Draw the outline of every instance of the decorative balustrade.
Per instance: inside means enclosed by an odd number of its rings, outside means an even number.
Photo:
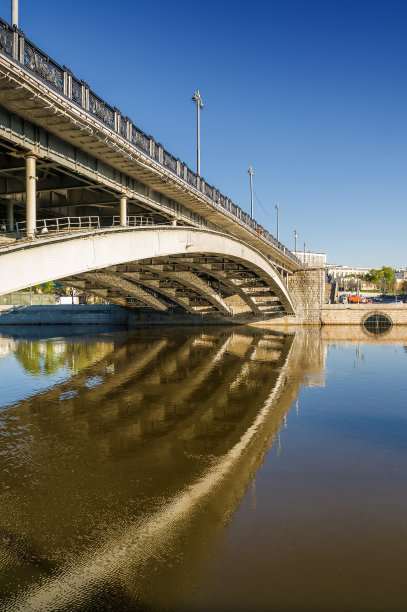
[[[119,132],[122,137],[127,139],[127,119],[121,116],[120,117],[120,121]]]
[[[150,140],[148,136],[142,131],[132,124],[131,135],[131,142],[137,147],[149,155],[150,153]]]
[[[12,27],[0,18],[0,51],[7,54],[20,63],[27,69],[46,81],[63,95],[79,105],[106,126],[117,133],[123,138],[130,141],[137,148],[202,193],[214,203],[228,212],[254,231],[265,241],[274,245],[294,261],[301,265],[300,260],[276,240],[273,236],[217,190],[201,179],[182,162],[178,160],[136,126],[129,119],[129,129],[127,123],[128,119],[121,116],[120,112],[115,109],[90,90],[87,84],[73,76],[66,66],[62,67],[51,59],[32,43],[26,39],[22,31]]]
[[[1,21],[0,26],[0,49],[6,53],[11,56],[13,55],[13,30],[9,27],[7,23]]]
[[[75,78],[72,77],[71,95],[71,99],[75,102],[81,106],[86,106],[83,102],[83,95],[82,93],[84,88],[81,82]]]
[[[112,129],[115,130],[115,123],[114,118],[115,116],[114,109],[106,103],[93,92],[89,92],[89,111],[95,115],[99,119],[106,124]]]
[[[164,149],[163,150],[163,162],[162,160],[163,165],[170,169],[172,171],[176,174],[177,172],[177,159]]]
[[[47,56],[34,45],[26,39],[24,41],[24,66],[48,82],[61,92],[64,90],[64,69],[61,67]]]

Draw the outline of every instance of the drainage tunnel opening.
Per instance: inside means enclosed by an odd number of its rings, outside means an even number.
[[[387,315],[381,314],[376,313],[369,316],[365,319],[363,323],[363,327],[369,332],[373,334],[382,334],[386,332],[391,329],[392,325],[392,321]]]

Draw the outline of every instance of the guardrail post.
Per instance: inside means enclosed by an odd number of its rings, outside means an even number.
[[[149,137],[150,145],[150,157],[154,158],[155,152],[155,142],[153,138],[151,137]]]
[[[25,37],[21,30],[18,39],[18,59],[23,66],[25,63]]]
[[[127,197],[123,196],[120,199],[120,224],[123,228],[127,226]]]
[[[18,29],[15,27],[12,34],[12,56],[14,60],[18,61],[19,59],[19,38]]]
[[[159,163],[163,164],[163,148],[161,144],[160,143],[156,143],[155,146],[158,147],[158,159]]]
[[[69,94],[68,74],[68,70],[66,66],[64,64],[63,69],[63,92],[65,96],[70,97]]]
[[[202,178],[200,178],[200,187],[197,188],[203,191],[201,192],[205,194],[205,180]]]
[[[121,115],[120,111],[115,107],[114,110],[114,129],[116,133],[120,133],[120,129]]]
[[[36,157],[30,154],[26,156],[26,229],[26,233],[28,238],[33,238],[36,231],[36,183],[37,179],[36,174]]]
[[[127,140],[131,142],[132,130],[132,124],[131,120],[127,117],[126,118],[126,136]]]
[[[179,176],[181,176],[181,163],[179,158],[177,158],[176,163],[176,174]]]
[[[85,110],[89,110],[89,87],[82,79],[82,106]]]

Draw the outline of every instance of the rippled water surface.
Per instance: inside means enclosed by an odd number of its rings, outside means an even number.
[[[0,610],[149,610],[406,611],[407,499],[407,330],[395,327],[378,338],[356,328],[299,329],[296,333],[244,328],[164,329],[113,333],[95,329],[0,328]]]

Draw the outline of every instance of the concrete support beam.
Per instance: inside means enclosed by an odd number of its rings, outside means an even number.
[[[213,287],[200,278],[195,274],[191,272],[165,272],[166,277],[176,281],[185,286],[193,290],[204,298],[208,302],[211,304],[223,314],[232,315],[232,311],[219,294],[219,293],[214,290]]]
[[[140,272],[128,272],[121,275],[125,278],[151,289],[158,293],[170,299],[181,306],[187,311],[194,314],[197,312],[195,308],[189,304],[189,299],[185,297],[178,296],[176,288],[164,288],[160,286],[160,281],[156,280],[150,280],[140,279],[141,275]]]
[[[32,238],[34,237],[36,230],[36,183],[37,179],[36,174],[36,158],[33,154],[26,157],[26,231],[27,237]]]
[[[233,279],[228,277],[228,273],[224,271],[219,271],[213,270],[212,264],[196,264],[196,267],[202,271],[204,271],[214,278],[220,281],[225,287],[239,295],[250,308],[254,314],[261,314],[261,310],[260,310],[252,296],[245,291],[245,289],[240,287],[238,283]]]
[[[92,283],[99,286],[112,289],[125,297],[131,297],[135,298],[147,306],[162,311],[167,311],[167,305],[157,298],[133,283],[116,275],[96,272],[94,273],[87,273],[81,276]]]
[[[123,228],[127,226],[127,197],[122,196],[120,199],[120,224]]]
[[[7,202],[7,230],[10,232],[14,232],[14,203],[12,202]]]

